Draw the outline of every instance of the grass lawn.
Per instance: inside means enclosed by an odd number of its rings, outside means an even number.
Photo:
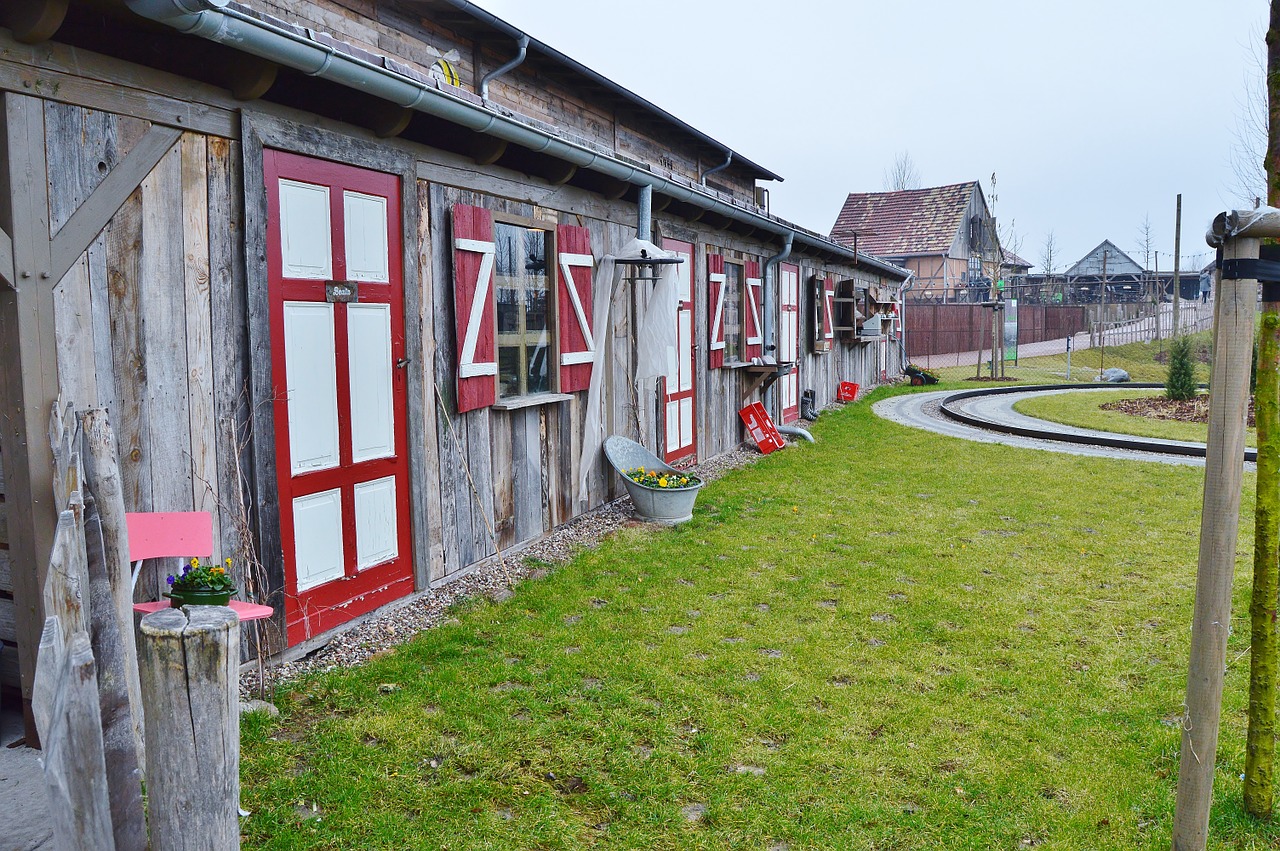
[[[1161,363],[1156,357],[1167,355],[1169,342],[1133,343],[1107,347],[1105,353],[1100,349],[1081,349],[1072,353],[1071,383],[1093,383],[1103,365],[1107,368],[1117,367],[1126,370],[1134,382],[1164,382],[1167,375],[1167,363]],[[1066,374],[1067,359],[1065,353],[1020,358],[1017,364],[1006,364],[1006,376],[1019,382],[1036,383],[1067,383]],[[974,376],[975,366],[953,366],[934,369],[942,379],[950,381],[960,381]],[[1211,332],[1205,331],[1190,335],[1199,357],[1207,350],[1211,339]],[[1196,363],[1197,381],[1208,381],[1208,366],[1204,363]],[[978,382],[968,381],[970,386]]]
[[[881,422],[865,401],[823,416],[814,431],[820,442],[780,452],[705,488],[693,521],[675,530],[629,529],[499,603],[476,602],[457,611],[457,620],[369,663],[287,684],[276,695],[282,717],[246,716],[242,759],[245,847],[283,849],[686,849],[1167,849],[1170,841],[1203,474],[1197,468],[1085,458],[960,441]],[[1276,848],[1280,826],[1254,824],[1241,813],[1249,627],[1238,618],[1232,635],[1210,848]],[[1244,618],[1250,578],[1253,476],[1248,474],[1234,609]]]
[[[1207,438],[1207,424],[1155,419],[1111,410],[1101,410],[1101,405],[1118,400],[1163,395],[1161,390],[1136,390],[1131,392],[1118,391],[1076,392],[1041,396],[1016,402],[1013,409],[1023,414],[1076,427],[1096,429],[1138,436],[1187,441],[1205,442]],[[1247,431],[1246,443],[1251,447],[1256,446],[1256,429],[1251,427]]]

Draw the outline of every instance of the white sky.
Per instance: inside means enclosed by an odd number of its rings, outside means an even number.
[[[911,153],[924,187],[980,179],[990,200],[989,177],[998,174],[996,213],[1003,227],[1013,220],[1023,257],[1038,265],[1047,231],[1055,231],[1059,271],[1108,237],[1142,264],[1139,228],[1149,214],[1161,270],[1172,267],[1176,194],[1183,193],[1183,266],[1207,263],[1203,232],[1215,212],[1239,205],[1230,161],[1246,87],[1258,59],[1250,40],[1261,40],[1268,5],[1262,0],[1080,0],[1050,3],[1021,0],[888,0],[753,2],[749,0],[650,0],[641,4],[577,0],[476,0],[477,4],[631,90],[786,179],[770,186],[773,212],[817,232],[828,232],[848,192],[884,190],[884,174],[901,150]]]

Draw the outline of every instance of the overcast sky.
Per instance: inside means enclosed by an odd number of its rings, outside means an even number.
[[[1004,228],[1014,222],[1022,256],[1038,266],[1049,230],[1057,237],[1058,271],[1107,238],[1142,263],[1139,228],[1149,214],[1161,270],[1172,267],[1176,194],[1183,193],[1183,266],[1208,262],[1202,233],[1215,212],[1239,205],[1230,159],[1247,86],[1260,55],[1249,43],[1261,39],[1268,5],[1260,0],[1074,0],[1052,4],[1009,0],[879,2],[698,0],[651,0],[639,5],[585,0],[476,0],[477,4],[642,96],[786,179],[770,186],[773,213],[827,234],[848,192],[881,190],[898,152],[910,152],[925,187],[981,179],[990,203],[990,175],[997,174],[995,213]]]

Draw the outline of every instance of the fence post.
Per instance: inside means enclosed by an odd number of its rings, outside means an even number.
[[[239,849],[239,717],[238,692],[239,640],[238,617],[227,607],[191,606],[152,613],[142,619],[139,651],[145,718],[145,752],[152,851],[184,851],[188,849]]]

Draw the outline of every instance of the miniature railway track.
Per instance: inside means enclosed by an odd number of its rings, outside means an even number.
[[[938,392],[895,397],[876,403],[875,412],[884,418],[906,425],[966,439],[1075,454],[1157,461],[1178,464],[1203,464],[1206,449],[1203,443],[1146,438],[1062,425],[1024,415],[1013,410],[1013,404],[1025,398],[1040,394],[1099,390],[1156,389],[1164,385],[1132,383],[1121,385],[1090,386],[1072,385],[1023,385],[952,392]],[[1256,449],[1246,449],[1244,462],[1256,462]]]

